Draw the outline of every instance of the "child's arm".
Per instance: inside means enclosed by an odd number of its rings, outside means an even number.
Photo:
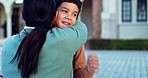
[[[95,73],[92,73],[88,72],[86,65],[87,67],[86,62],[86,61],[84,49],[84,44],[82,47],[77,50],[76,55],[74,58],[74,62],[73,60],[74,64],[73,63],[74,72],[74,78],[92,78],[94,74]]]
[[[73,63],[74,72],[74,78],[92,78],[95,72],[95,70],[97,70],[99,66],[99,62],[97,57],[93,56],[88,56],[88,62],[87,63],[89,64],[86,64],[85,53],[84,48],[84,44],[82,47],[77,50],[76,55],[74,58],[74,62],[73,60],[74,64]]]

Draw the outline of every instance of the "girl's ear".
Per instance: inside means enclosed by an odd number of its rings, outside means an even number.
[[[58,11],[56,11],[56,14],[52,22],[51,28],[52,26],[56,27],[56,23],[58,15]]]
[[[56,14],[53,20],[54,24],[56,22],[58,14],[58,11],[56,11]]]
[[[55,17],[57,17],[59,12],[57,10],[56,13]]]

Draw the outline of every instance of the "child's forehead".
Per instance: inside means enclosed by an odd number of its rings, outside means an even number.
[[[62,2],[60,6],[69,5],[73,6],[77,6],[78,7],[75,3],[71,2]]]
[[[63,3],[59,6],[60,10],[62,8],[69,9],[77,11],[79,10],[77,5],[71,2],[61,2]]]

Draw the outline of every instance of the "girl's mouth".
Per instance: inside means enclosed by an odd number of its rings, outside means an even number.
[[[67,27],[71,26],[70,25],[70,23],[65,21],[62,21],[62,24]]]

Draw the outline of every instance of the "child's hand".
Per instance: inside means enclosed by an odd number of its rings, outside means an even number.
[[[88,55],[87,66],[88,72],[93,73],[95,73],[99,67],[99,61],[97,55],[93,53],[91,53]]]

